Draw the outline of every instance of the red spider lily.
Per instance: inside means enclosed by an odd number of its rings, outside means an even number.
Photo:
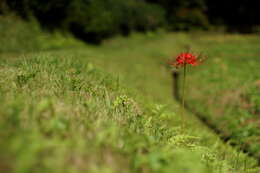
[[[178,55],[176,59],[176,62],[170,62],[170,65],[172,65],[178,68],[178,67],[182,67],[188,64],[192,64],[190,65],[194,66],[198,65],[198,58],[197,56],[192,54],[193,53],[182,53]]]
[[[182,128],[184,131],[185,127],[185,122],[184,118],[185,100],[185,92],[186,82],[187,70],[187,66],[185,65],[191,64],[189,65],[195,66],[201,63],[205,58],[201,59],[201,54],[197,55],[191,54],[193,53],[185,52],[184,53],[180,53],[174,61],[170,61],[169,64],[178,68],[180,67],[184,67],[183,70],[183,75],[182,92],[182,106],[180,116],[181,114]]]

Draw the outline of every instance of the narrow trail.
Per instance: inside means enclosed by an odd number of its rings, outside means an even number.
[[[186,111],[190,112],[194,115],[204,124],[216,134],[218,135],[223,142],[233,147],[240,148],[238,149],[244,153],[246,153],[251,157],[255,158],[257,161],[258,166],[260,166],[260,158],[255,155],[256,154],[252,152],[248,149],[249,147],[247,144],[243,143],[240,146],[239,144],[230,142],[231,138],[232,139],[231,135],[228,134],[222,130],[212,122],[205,118],[206,116],[201,113],[197,111],[191,107],[186,103],[184,106],[186,110]],[[179,87],[180,79],[179,81],[180,75],[181,74],[176,71],[173,71],[172,74],[172,85],[173,97],[180,105],[181,103],[180,91]]]

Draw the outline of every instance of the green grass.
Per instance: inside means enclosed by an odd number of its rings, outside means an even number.
[[[43,32],[39,25],[36,21],[30,22],[23,22],[20,18],[13,14],[6,16],[0,16],[0,34],[1,32],[0,42],[2,43],[0,47],[0,53],[7,53],[5,52],[15,53],[13,52],[19,53],[32,52],[41,50],[42,51],[53,50],[64,49],[70,47],[82,47],[84,44],[81,42],[74,39],[67,33],[58,33],[60,32],[47,33]]]
[[[0,121],[1,133],[1,154],[0,161],[1,170],[8,172],[119,172],[127,172],[169,172],[173,171],[180,172],[227,172],[231,170],[235,172],[242,172],[254,168],[254,161],[243,154],[238,155],[238,153],[222,143],[218,138],[202,125],[191,118],[188,124],[186,133],[180,133],[178,117],[175,112],[171,111],[170,105],[161,105],[145,99],[137,103],[126,88],[120,86],[117,79],[99,70],[88,62],[84,60],[46,55],[32,55],[25,59],[19,58],[11,63],[5,63],[1,65],[1,107],[0,111],[1,117]]]
[[[251,36],[229,35],[227,36],[218,36],[202,37],[199,39],[195,39],[192,43],[201,49],[205,48],[209,56],[208,61],[195,72],[190,74],[189,82],[191,86],[189,90],[189,101],[193,108],[203,113],[209,119],[224,131],[224,132],[232,137],[235,143],[241,143],[247,146],[252,153],[260,159],[260,132],[259,128],[260,122],[260,69],[260,57],[258,56],[260,52],[260,40],[259,36]]]
[[[105,42],[102,46],[96,47],[77,43],[71,48],[66,47],[66,43],[60,44],[59,48],[52,49],[52,44],[47,44],[48,49],[40,49],[35,52],[29,50],[24,53],[4,51],[0,56],[0,171],[7,172],[94,172],[100,173],[113,172],[176,172],[180,173],[243,172],[260,172],[255,160],[224,143],[210,130],[202,124],[191,113],[185,112],[186,127],[184,132],[180,132],[179,106],[172,98],[170,71],[165,64],[166,60],[172,55],[176,54],[192,41],[191,36],[183,33],[168,34],[162,33],[151,33],[147,35],[136,34],[128,38],[116,38]],[[14,51],[20,47],[13,47]],[[58,38],[55,42],[61,42]]]

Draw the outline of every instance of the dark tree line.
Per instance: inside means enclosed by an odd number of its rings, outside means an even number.
[[[234,1],[220,0],[215,1],[211,0],[207,0],[205,1],[206,3],[208,8],[207,13],[207,15],[212,24],[217,25],[222,24],[220,25],[225,25],[227,26],[229,31],[245,32],[246,33],[254,32],[254,29],[257,25],[259,28],[260,22],[260,13],[259,8],[258,1],[246,0],[238,0]]]
[[[69,31],[78,37],[87,41],[99,43],[104,38],[117,34],[127,35],[132,31],[139,31],[143,32],[160,28],[165,28],[169,30],[183,30],[202,29],[206,30],[213,26],[225,26],[231,31],[253,32],[256,25],[260,25],[256,2],[243,0],[232,1],[220,0],[216,1],[212,0],[0,0],[0,13],[8,13],[12,11],[16,13],[23,18],[28,20],[32,17],[36,18],[43,27],[49,30],[53,30],[57,29]]]

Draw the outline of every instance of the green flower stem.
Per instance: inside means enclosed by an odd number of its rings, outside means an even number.
[[[186,74],[187,68],[185,63],[183,70],[184,72],[183,80],[182,91],[182,106],[181,115],[182,131],[184,131],[185,127],[184,113],[185,109],[185,94],[186,80]]]

